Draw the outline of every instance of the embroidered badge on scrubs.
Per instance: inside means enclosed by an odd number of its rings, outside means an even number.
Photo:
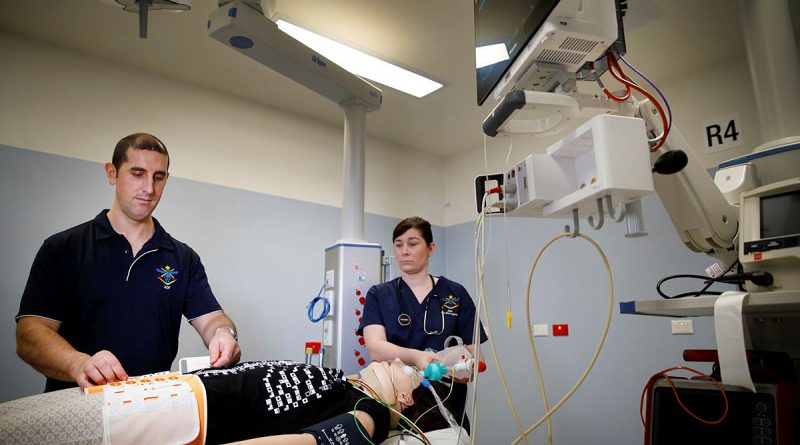
[[[449,295],[442,301],[442,307],[447,310],[450,315],[460,306],[460,297],[454,297],[453,295]]]
[[[165,286],[164,287],[165,289],[169,289],[171,285],[175,283],[178,279],[174,276],[180,273],[168,265],[163,268],[156,268],[156,271],[160,273],[157,277]]]

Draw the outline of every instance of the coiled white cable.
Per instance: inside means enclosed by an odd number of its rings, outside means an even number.
[[[607,273],[608,283],[608,294],[609,298],[607,316],[602,334],[591,360],[578,380],[564,396],[549,411],[545,401],[545,414],[512,442],[514,445],[525,439],[527,435],[546,421],[571,397],[584,381],[595,364],[605,342],[609,329],[613,311],[613,277],[608,259],[603,251],[595,241],[586,235],[579,233],[577,236],[589,242],[597,251],[601,257]],[[533,274],[540,259],[547,248],[560,239],[572,237],[569,233],[564,233],[553,238],[541,248],[530,270],[526,295],[526,308],[527,324],[529,340],[540,383],[540,391],[545,394],[543,377],[536,352],[530,317],[530,297]]]

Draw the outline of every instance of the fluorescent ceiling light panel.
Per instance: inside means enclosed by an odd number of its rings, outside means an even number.
[[[499,43],[497,44],[489,45],[478,47],[476,47],[476,68],[480,68],[510,59],[504,43]]]
[[[318,52],[348,71],[357,75],[406,93],[419,98],[423,97],[441,88],[442,84],[337,42],[282,20],[277,20],[277,24],[280,29],[312,49]]]

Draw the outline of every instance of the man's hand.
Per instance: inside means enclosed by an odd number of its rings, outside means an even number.
[[[91,356],[83,354],[86,358],[75,367],[71,374],[72,377],[81,388],[85,388],[97,385],[101,385],[112,382],[126,380],[128,376],[118,359],[110,352],[106,350],[102,350]]]
[[[238,342],[228,330],[221,328],[217,330],[209,344],[210,362],[211,366],[215,368],[220,368],[235,364],[240,360],[241,352]]]
[[[76,350],[58,333],[61,322],[37,316],[23,316],[17,322],[17,352],[20,357],[39,371],[50,378],[63,381],[73,381],[83,388],[115,381],[125,380],[128,376],[117,358],[109,351],[100,351],[92,356]]]
[[[208,348],[210,356],[210,366],[217,368],[226,367],[237,363],[241,356],[241,351],[237,340],[234,336],[235,326],[230,318],[229,318],[221,311],[216,311],[194,319],[190,322],[200,335],[204,342]]]

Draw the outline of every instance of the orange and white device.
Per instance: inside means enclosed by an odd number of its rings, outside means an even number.
[[[195,375],[182,375],[176,372],[163,372],[141,376],[84,389],[85,394],[103,394],[103,419],[104,443],[125,444],[157,443],[182,444],[203,444],[206,431],[206,400],[204,386]]]

